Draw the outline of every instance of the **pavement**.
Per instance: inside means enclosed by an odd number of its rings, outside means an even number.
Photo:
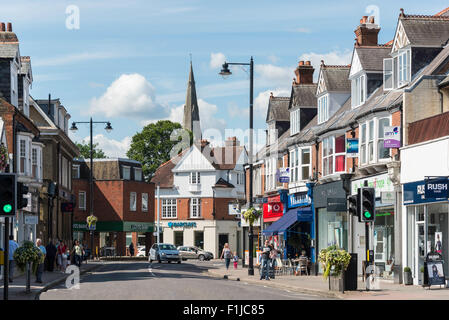
[[[320,275],[316,276],[311,276],[304,275],[300,276],[290,275],[280,275],[270,280],[260,280],[258,267],[254,269],[254,276],[248,276],[248,268],[242,268],[240,264],[236,270],[231,265],[228,271],[217,259],[215,267],[208,270],[208,274],[215,277],[224,279],[226,277],[230,281],[237,281],[246,282],[250,284],[263,284],[264,286],[287,290],[334,299],[357,300],[449,300],[449,288],[437,286],[433,286],[429,289],[421,286],[394,284],[393,280],[378,280],[378,290],[374,290],[366,291],[366,286],[361,277],[358,280],[358,290],[341,292],[329,290],[329,282]]]
[[[15,275],[12,283],[9,283],[8,289],[8,300],[35,300],[43,292],[59,284],[64,282],[69,275],[55,269],[53,272],[45,271],[42,276],[43,283],[35,283],[36,276],[31,273],[30,289],[30,293],[26,293],[26,275],[19,272],[16,266]],[[92,271],[102,265],[102,263],[97,261],[88,261],[88,263],[83,263],[80,271],[80,275]],[[2,300],[4,299],[3,288],[3,278],[0,282],[0,296]]]

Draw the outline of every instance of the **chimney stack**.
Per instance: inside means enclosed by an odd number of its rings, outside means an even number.
[[[375,22],[374,16],[363,16],[361,20],[360,19],[360,24],[355,31],[356,37],[356,42],[355,46],[378,46],[378,35],[380,28]]]
[[[5,32],[6,31],[5,24],[3,21],[0,25],[0,30],[1,32]]]
[[[314,69],[310,61],[300,61],[298,66],[295,71],[296,76],[295,83],[296,85],[303,84],[313,84],[313,77]]]
[[[200,140],[201,148],[203,148],[210,144],[210,143],[209,141],[205,139],[202,139]]]
[[[8,22],[7,26],[7,30],[8,32],[12,32],[12,23],[10,22]]]
[[[232,137],[228,137],[228,138],[225,142],[225,146],[227,147],[240,146],[240,143],[236,136]]]

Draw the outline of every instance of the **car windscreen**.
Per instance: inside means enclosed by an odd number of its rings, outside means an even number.
[[[161,245],[158,247],[162,250],[177,250],[175,246],[171,245]]]

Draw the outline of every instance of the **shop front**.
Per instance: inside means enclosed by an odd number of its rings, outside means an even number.
[[[101,256],[124,256],[128,254],[128,248],[130,243],[133,242],[135,248],[144,245],[148,250],[152,243],[152,233],[154,230],[154,224],[147,222],[117,221],[98,221],[96,224],[95,231],[92,231],[94,238],[94,254]],[[89,248],[91,247],[91,231],[89,231],[86,222],[73,222],[73,239],[78,240]]]
[[[222,220],[199,220],[195,221],[189,220],[165,220],[161,222],[163,238],[165,243],[174,244],[176,247],[181,246],[196,246],[212,253],[215,258],[219,258],[225,243],[228,243],[232,251],[236,251],[238,247],[239,228],[238,221]]]
[[[387,279],[391,279],[394,277],[393,268],[395,254],[394,250],[395,246],[394,241],[394,217],[395,213],[394,209],[395,197],[394,186],[387,173],[385,173],[365,178],[353,180],[351,184],[351,195],[357,195],[357,189],[366,186],[375,189],[375,198],[376,196],[374,230],[371,230],[370,241],[374,244],[370,246],[374,251],[374,258],[375,264],[382,276]],[[357,253],[358,259],[358,274],[362,273],[361,267],[363,262],[366,258],[365,233],[365,224],[359,222],[357,217],[354,217],[353,223],[352,242],[353,253]]]
[[[317,261],[317,256],[320,250],[335,245],[343,249],[348,250],[348,217],[346,205],[346,194],[341,180],[323,184],[317,184],[313,189],[313,205],[315,209],[315,221],[317,221],[316,227],[317,243],[316,249],[314,255],[315,261]],[[321,265],[317,264],[315,265],[319,265],[319,273],[323,272]]]
[[[406,248],[405,252],[406,256],[406,266],[410,267],[412,271],[413,281],[415,285],[422,284],[423,274],[421,271],[424,266],[424,262],[427,254],[431,252],[436,252],[442,254],[444,261],[443,266],[446,279],[449,273],[448,262],[449,264],[449,232],[449,221],[448,217],[449,211],[447,191],[448,185],[448,179],[446,177],[438,183],[433,185],[437,188],[442,188],[445,192],[444,196],[426,193],[427,189],[432,188],[432,183],[425,180],[403,184],[403,203],[406,209]]]
[[[265,227],[272,223],[280,219],[284,214],[287,208],[285,199],[286,197],[285,192],[281,192],[283,193],[272,196],[264,198],[263,209],[263,221]]]

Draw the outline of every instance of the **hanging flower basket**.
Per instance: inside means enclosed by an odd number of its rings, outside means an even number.
[[[17,266],[24,273],[26,268],[27,263],[32,263],[32,271],[35,275],[37,270],[38,265],[44,262],[45,256],[39,248],[35,246],[33,242],[29,241],[24,241],[23,245],[15,251],[13,256]]]
[[[4,172],[7,166],[8,162],[8,151],[4,144],[1,144],[0,147],[0,172]]]
[[[98,220],[96,216],[92,215],[88,216],[86,220],[89,228],[93,225],[96,225],[97,220]]]
[[[244,212],[243,216],[246,222],[248,222],[251,227],[258,218],[259,218],[262,213],[262,211],[254,208],[250,208]]]

